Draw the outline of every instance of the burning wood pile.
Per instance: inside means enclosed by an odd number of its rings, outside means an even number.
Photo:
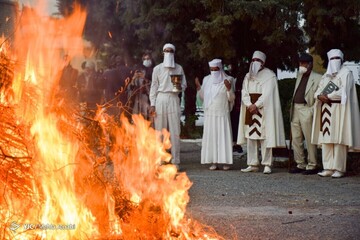
[[[55,42],[48,30],[62,28],[62,49],[74,57],[79,48],[73,48],[75,43],[69,41],[70,37],[81,36],[86,14],[78,8],[68,19],[40,19],[30,13],[24,14],[20,20],[13,51],[0,50],[0,224],[0,239],[222,239],[211,229],[186,216],[186,206],[189,200],[188,191],[192,184],[185,173],[178,173],[175,166],[161,163],[169,161],[171,157],[167,151],[170,146],[169,133],[165,131],[160,134],[150,127],[150,122],[135,114],[131,122],[125,117],[121,118],[120,124],[107,114],[105,109],[100,105],[95,116],[86,117],[75,107],[57,94],[58,84],[57,73],[61,65],[61,55],[58,49],[50,45]]]

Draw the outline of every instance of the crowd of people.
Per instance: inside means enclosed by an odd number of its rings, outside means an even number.
[[[247,167],[240,172],[258,172],[262,164],[264,174],[272,174],[273,156],[273,148],[286,148],[283,118],[276,74],[265,66],[266,54],[260,51],[255,51],[252,56],[249,71],[242,80],[231,76],[231,64],[225,70],[222,60],[217,58],[208,62],[210,74],[204,77],[202,83],[196,77],[195,85],[199,95],[203,101],[204,121],[201,156],[201,164],[210,164],[209,170],[229,170],[233,163],[233,151],[242,152],[242,146],[247,146]],[[326,73],[322,76],[313,71],[313,57],[305,52],[298,58],[299,66],[290,112],[291,140],[296,166],[288,171],[293,174],[300,173],[305,175],[316,174],[323,177],[330,176],[334,178],[343,177],[346,171],[347,152],[351,149],[360,149],[360,116],[354,78],[350,70],[343,66],[344,58],[342,51],[338,49],[333,49],[328,52],[328,65]],[[74,99],[75,95],[84,108],[95,111],[98,105],[108,103],[108,113],[117,116],[121,114],[141,114],[146,119],[152,118],[156,130],[167,129],[170,133],[172,162],[179,170],[180,158],[180,122],[181,112],[179,95],[188,87],[183,67],[175,62],[176,47],[172,44],[168,43],[163,46],[163,62],[155,66],[150,54],[143,54],[141,64],[129,69],[119,58],[115,58],[116,66],[101,73],[95,71],[95,65],[91,62],[84,62],[84,71],[79,76],[66,59],[60,83],[64,95]],[[322,165],[318,160],[317,151],[320,147],[322,152]]]

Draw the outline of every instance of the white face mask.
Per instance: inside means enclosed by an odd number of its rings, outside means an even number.
[[[164,52],[164,59],[163,63],[165,67],[168,67],[175,68],[174,53],[166,52]]]
[[[262,66],[262,63],[258,61],[255,61],[251,63],[250,68],[250,74],[251,76],[255,76],[258,73]]]
[[[299,69],[299,73],[302,74],[306,73],[308,69],[306,67],[302,66],[300,66]]]
[[[329,63],[330,69],[330,74],[333,74],[339,72],[341,65],[341,59],[332,59],[332,61],[331,59]]]
[[[211,71],[211,77],[212,81],[214,84],[219,83],[222,81],[221,74],[221,72],[219,71]]]
[[[147,60],[143,60],[143,65],[146,67],[150,67],[152,65],[152,61],[149,59],[145,59]]]

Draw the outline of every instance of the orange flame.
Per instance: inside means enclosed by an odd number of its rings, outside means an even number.
[[[151,124],[140,115],[132,115],[132,123],[122,114],[119,125],[106,113],[106,109],[100,106],[94,118],[89,120],[98,130],[86,135],[86,126],[64,106],[64,101],[57,98],[55,93],[58,86],[58,73],[63,65],[63,55],[67,54],[70,58],[81,53],[83,48],[82,34],[86,16],[85,12],[76,6],[73,14],[65,19],[53,19],[38,16],[32,9],[24,9],[16,34],[14,59],[21,64],[15,67],[12,85],[13,95],[8,103],[14,109],[16,126],[20,126],[28,140],[24,151],[16,150],[16,146],[8,149],[8,155],[14,155],[16,160],[27,154],[23,166],[27,168],[26,193],[24,198],[19,192],[5,190],[9,184],[6,179],[0,178],[0,189],[4,193],[4,200],[0,200],[0,222],[7,225],[5,229],[0,228],[0,238],[9,239],[92,239],[101,237],[129,239],[222,239],[211,231],[205,231],[203,226],[186,216],[186,206],[189,201],[188,191],[192,184],[184,172],[179,173],[174,165],[168,164],[171,158],[168,151],[171,146],[169,132],[165,131],[159,132],[150,127]],[[24,170],[15,168],[16,174],[21,175]],[[90,141],[95,141],[96,145],[90,145]]]

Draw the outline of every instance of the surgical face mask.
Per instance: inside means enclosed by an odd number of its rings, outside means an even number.
[[[299,73],[302,74],[306,73],[308,69],[306,67],[302,66],[300,66],[299,69]]]
[[[147,60],[143,60],[143,65],[146,67],[150,67],[152,65],[152,61],[149,59],[145,59]]]
[[[330,60],[329,64],[330,70],[330,74],[333,74],[339,72],[341,65],[341,59],[333,59],[331,60]]]
[[[254,76],[258,73],[262,66],[262,63],[258,61],[253,61],[250,66],[250,75]]]
[[[174,53],[166,52],[164,52],[164,60],[163,62],[165,67],[168,67],[175,68]]]

